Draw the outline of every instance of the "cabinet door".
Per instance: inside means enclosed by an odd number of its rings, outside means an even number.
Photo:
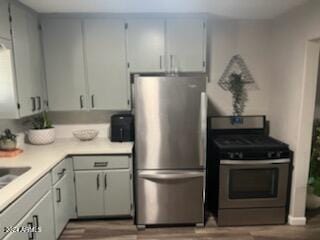
[[[168,19],[167,22],[167,32],[166,39],[167,43],[168,61],[168,70],[189,71],[205,71],[205,51],[206,37],[205,24],[204,20],[200,19]]]
[[[100,171],[75,171],[76,185],[76,191],[77,211],[79,217],[86,216],[103,216],[104,214],[103,193],[104,189],[103,182],[103,173]]]
[[[12,55],[12,44],[10,40],[0,39],[0,80],[1,78],[0,85],[0,119],[14,119],[19,117],[19,114],[17,106],[16,87],[14,77],[14,71]]]
[[[28,116],[37,113],[37,109],[35,91],[34,89],[37,88],[36,83],[39,78],[39,70],[37,66],[39,61],[38,58],[34,59],[34,56],[38,54],[34,52],[36,43],[32,43],[33,36],[31,37],[34,33],[34,28],[38,29],[34,24],[36,16],[26,10],[19,7],[12,3],[11,8],[12,24],[13,34],[13,38],[14,58],[16,74],[17,85],[18,95],[20,106],[20,117]]]
[[[104,195],[105,215],[110,216],[130,215],[131,211],[131,203],[130,180],[130,175],[129,170],[112,170],[104,172],[104,186],[105,188]]]
[[[43,43],[45,63],[49,108],[52,111],[57,111],[80,110],[86,108],[86,87],[84,73],[83,39],[82,34],[82,27],[81,20],[77,19],[55,19],[49,18],[43,20],[42,28],[43,26]]]
[[[44,88],[43,89],[44,81],[44,67],[43,63],[41,46],[39,25],[38,16],[29,12],[27,15],[28,29],[28,34],[30,53],[30,63],[31,81],[30,83],[32,87],[32,96],[36,98],[36,108],[35,112],[41,112],[44,108],[43,104]]]
[[[165,21],[161,19],[133,19],[128,21],[127,35],[128,41],[128,60],[130,65],[129,72],[163,72],[165,69],[165,61],[164,57],[165,51],[165,39],[164,35],[165,31]]]
[[[5,240],[23,240],[34,239],[35,237],[35,233],[29,232],[31,233],[22,232],[12,232],[7,235],[2,239]],[[32,227],[33,227],[33,221],[32,217],[30,213],[26,214],[15,227],[17,228]]]
[[[10,32],[9,12],[8,9],[9,5],[7,0],[4,0],[0,1],[0,37],[2,38],[11,39]]]
[[[45,195],[20,221],[16,226],[17,228],[26,227],[35,227],[35,228],[39,227],[40,232],[32,232],[28,233],[18,232],[14,232],[7,235],[3,240],[25,240],[29,239],[46,240],[55,240],[54,231],[53,211],[52,204],[52,195],[51,191]]]
[[[55,220],[56,238],[58,238],[71,217],[73,217],[73,213],[75,209],[75,203],[74,199],[75,197],[74,195],[72,175],[71,174],[67,172],[65,176],[55,184],[53,189],[54,193],[54,206]]]
[[[33,226],[37,228],[38,227],[42,230],[40,231],[35,233],[36,237],[35,239],[40,240],[52,240],[56,239],[54,233],[54,225],[53,206],[52,193],[51,191],[45,195],[30,213],[31,216],[33,221]]]
[[[129,106],[128,86],[129,82],[127,78],[126,60],[125,41],[125,26],[124,21],[111,19],[105,20],[95,19],[97,20],[85,20],[84,25],[86,59],[89,87],[90,97],[90,106],[92,109],[113,110],[127,110]]]

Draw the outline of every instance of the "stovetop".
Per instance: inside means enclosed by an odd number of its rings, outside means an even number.
[[[211,136],[213,143],[218,151],[220,159],[241,160],[245,159],[248,160],[260,160],[271,159],[290,158],[290,151],[288,145],[271,137],[264,135],[250,135],[242,134],[240,135],[225,135]]]
[[[270,149],[275,148],[273,149],[284,148],[288,148],[288,145],[271,137],[263,135],[253,134],[255,135],[240,134],[242,135],[227,135],[213,136],[213,140],[217,147],[223,149],[236,149],[259,148]]]
[[[291,156],[291,153],[288,145],[267,135],[266,126],[266,116],[244,116],[240,117],[226,116],[219,116],[217,117],[208,117],[208,147],[209,151],[214,151],[213,155],[219,156],[220,159],[244,160],[242,159],[250,160],[287,158]]]

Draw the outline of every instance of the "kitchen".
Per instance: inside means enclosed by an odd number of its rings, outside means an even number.
[[[294,153],[293,161],[295,169],[292,173],[291,193],[285,221],[292,225],[306,225],[305,196],[309,167],[305,159],[309,159],[312,125],[309,118],[306,130],[303,118],[312,114],[305,114],[304,107],[313,108],[302,98],[313,94],[300,93],[298,89],[313,89],[312,86],[301,88],[305,65],[295,61],[297,57],[304,62],[305,42],[318,37],[316,10],[320,8],[317,1],[294,1],[278,6],[275,0],[267,10],[264,0],[256,5],[243,0],[244,7],[231,0],[219,8],[220,0],[212,4],[205,1],[189,1],[186,5],[177,0],[175,4],[152,4],[141,1],[124,5],[114,2],[112,6],[84,1],[61,2],[24,0],[19,2],[11,1],[9,18],[8,1],[1,1],[0,26],[1,43],[12,58],[2,58],[15,74],[8,74],[0,90],[4,100],[1,104],[0,130],[11,129],[17,136],[18,146],[25,151],[16,157],[0,159],[0,167],[22,167],[18,177],[0,190],[1,213],[0,217],[1,227],[10,227],[25,225],[22,220],[34,226],[41,226],[41,217],[31,211],[39,200],[56,202],[53,212],[50,225],[53,229],[33,234],[29,233],[27,237],[38,239],[67,239],[69,227],[71,232],[84,226],[107,224],[97,229],[96,238],[112,237],[108,230],[124,228],[123,235],[132,236],[138,234],[146,238],[153,238],[152,233],[163,230],[163,234],[186,230],[200,232],[200,237],[214,237],[216,233],[212,229],[212,221],[189,221],[199,227],[165,228],[148,228],[149,223],[139,220],[139,196],[144,196],[146,209],[154,192],[144,194],[143,183],[136,184],[138,172],[145,169],[139,167],[139,153],[144,150],[149,157],[155,157],[151,164],[160,160],[166,150],[165,135],[170,137],[167,145],[181,154],[191,155],[190,144],[184,137],[199,133],[200,144],[195,160],[203,159],[204,148],[212,149],[208,135],[208,146],[202,130],[205,126],[203,116],[225,116],[233,114],[232,97],[229,91],[223,89],[219,83],[229,63],[239,55],[254,80],[247,92],[248,98],[243,116],[267,115],[267,122],[264,117],[257,119],[259,131],[269,131],[271,136],[288,144]],[[132,142],[110,142],[112,116],[132,111],[143,118],[136,119],[135,150]],[[39,120],[47,123],[50,118],[55,130],[55,142],[41,147],[24,142],[22,132],[28,132],[37,114],[43,117]],[[75,130],[95,129],[99,131],[98,136],[92,141],[81,142],[73,136]],[[183,86],[166,86],[167,73],[174,79],[187,82],[197,95],[193,98]],[[191,171],[199,168],[182,162],[175,166],[163,167],[167,171],[182,168],[189,177]],[[187,76],[183,77],[183,72],[199,72],[208,74],[195,83]],[[0,239],[26,239],[25,234],[1,234]],[[165,116],[171,111],[171,115],[179,116],[179,123],[191,124],[186,127],[176,124]],[[205,103],[201,81],[205,82],[208,108],[208,114],[201,110]],[[301,32],[297,41],[291,23],[295,21]],[[172,106],[160,105],[161,95],[172,102]],[[167,121],[168,134],[154,125],[158,120],[162,127]],[[202,203],[206,197],[205,187],[211,187],[208,183],[195,189],[204,193]],[[153,220],[151,209],[160,208],[161,203],[142,214]],[[142,84],[142,78],[154,77],[154,84]],[[71,221],[63,233],[68,220],[78,218],[97,221]],[[259,237],[258,227],[252,227],[248,232],[253,231]],[[164,115],[160,120],[154,117],[162,111]],[[150,131],[142,135],[141,125]],[[46,237],[47,232],[54,232],[54,238]],[[135,225],[147,230],[136,232]],[[303,138],[310,143],[300,147]],[[201,119],[192,118],[192,114],[201,115]],[[199,212],[203,215],[207,212],[201,206]],[[243,237],[252,240],[252,232]],[[160,86],[164,93],[156,96]],[[135,221],[125,219],[137,215]],[[297,74],[290,73],[288,69],[295,69]],[[309,132],[311,136],[305,136],[300,132]],[[178,105],[176,97],[184,100]],[[45,110],[49,111],[45,116],[40,115]],[[173,208],[182,208],[176,202]],[[158,176],[167,177],[171,172]],[[151,178],[145,171],[144,177]],[[291,159],[291,154],[283,157]],[[85,134],[91,134],[86,131],[79,131]],[[277,232],[276,227],[269,230]],[[199,176],[191,175],[194,180]],[[229,8],[225,13],[223,7]],[[181,188],[174,191],[185,191]]]

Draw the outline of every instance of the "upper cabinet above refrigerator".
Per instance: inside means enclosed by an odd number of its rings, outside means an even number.
[[[127,21],[128,54],[128,65],[130,72],[165,72],[165,21],[162,19],[132,19]]]
[[[167,55],[168,67],[169,71],[190,72],[206,72],[206,27],[204,19],[168,19],[166,22],[166,37]]]
[[[206,72],[206,20],[202,18],[194,18],[190,18],[150,19],[146,18],[130,19],[127,22],[128,56],[128,68],[131,73],[142,72],[171,72],[175,71],[184,72]]]

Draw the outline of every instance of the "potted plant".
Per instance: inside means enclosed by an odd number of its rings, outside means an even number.
[[[309,179],[308,181],[307,206],[308,209],[312,209],[319,208],[320,206],[320,122],[319,120],[315,122],[314,127],[313,139],[312,144],[312,148],[310,164]]]
[[[0,148],[1,150],[10,151],[16,149],[17,143],[16,139],[16,135],[15,135],[8,129],[6,129],[3,134],[0,135]]]
[[[240,117],[244,111],[246,100],[247,102],[247,92],[245,87],[245,83],[242,78],[242,74],[240,73],[233,73],[229,76],[229,80],[230,79],[228,88],[232,95],[233,103],[232,102],[233,110],[233,116],[231,120],[233,124],[240,123],[242,122],[242,118]]]
[[[53,143],[55,140],[55,130],[51,122],[48,117],[47,112],[43,112],[34,118],[32,122],[33,128],[28,131],[28,138],[30,142],[31,143],[37,145],[43,145]]]

